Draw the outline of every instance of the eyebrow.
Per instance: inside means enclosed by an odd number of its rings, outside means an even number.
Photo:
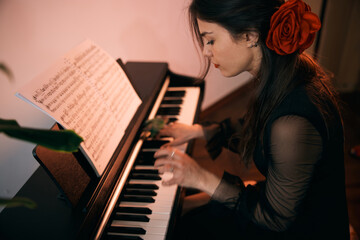
[[[204,37],[206,35],[214,33],[212,32],[203,32],[199,34],[201,35],[199,36]]]

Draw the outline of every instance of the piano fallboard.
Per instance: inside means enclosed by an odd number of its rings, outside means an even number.
[[[108,168],[100,179],[95,179],[88,169],[84,168],[89,174],[93,186],[89,186],[80,202],[75,206],[70,206],[57,186],[43,167],[39,167],[15,196],[27,197],[35,201],[39,207],[33,210],[22,208],[6,208],[0,214],[0,239],[94,239],[113,192],[118,179],[122,177],[124,167],[127,163],[131,151],[139,139],[141,126],[147,118],[166,79],[170,78],[169,89],[193,86],[200,89],[199,99],[194,114],[194,122],[200,110],[200,105],[203,97],[204,83],[196,79],[170,72],[166,63],[142,62],[130,62],[125,65],[125,69],[133,85],[143,102],[127,130],[124,138],[115,152]],[[181,190],[177,189],[176,195],[169,225],[167,239],[171,239],[171,231],[180,200]],[[191,153],[191,143],[183,151]],[[29,152],[29,162],[34,160]],[[106,228],[112,223],[106,222]],[[162,105],[166,109],[168,105]],[[169,97],[170,103],[173,99]]]

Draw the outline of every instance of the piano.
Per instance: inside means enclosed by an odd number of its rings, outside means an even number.
[[[88,164],[80,153],[68,154],[64,159],[62,154],[36,147],[33,153],[41,165],[19,191],[16,196],[29,198],[37,203],[37,209],[29,209],[21,207],[5,208],[0,214],[0,239],[120,239],[149,240],[172,239],[177,219],[181,211],[181,203],[184,193],[183,189],[177,186],[166,187],[161,184],[162,179],[171,177],[171,173],[159,174],[153,166],[154,161],[153,154],[160,146],[170,139],[164,138],[155,140],[144,137],[143,126],[145,121],[159,116],[167,118],[171,121],[177,121],[188,124],[196,122],[199,113],[204,91],[204,82],[198,79],[173,73],[168,68],[168,64],[160,62],[129,62],[124,65],[119,58],[118,63],[123,67],[138,94],[142,100],[141,104],[112,157],[103,175],[99,179],[95,176]],[[57,162],[67,169],[63,171],[51,172],[51,168],[42,162],[43,158],[53,159],[57,157],[56,153],[61,155]],[[190,154],[194,145],[190,142],[177,148]],[[74,172],[76,168],[68,164],[66,157],[75,164],[79,164],[79,172]],[[67,185],[62,185],[61,181],[67,181]],[[78,191],[79,185],[84,187]],[[66,189],[70,186],[72,192]],[[70,181],[67,176],[71,177]]]

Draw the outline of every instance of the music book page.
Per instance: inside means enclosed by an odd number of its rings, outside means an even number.
[[[140,104],[141,100],[134,89],[124,71],[116,61],[102,49],[90,40],[86,40],[61,58],[43,73],[31,81],[16,93],[17,96],[33,105],[46,113],[66,129],[72,129],[84,139],[80,148],[93,168],[97,176],[101,176],[124,134],[125,130],[129,124]]]

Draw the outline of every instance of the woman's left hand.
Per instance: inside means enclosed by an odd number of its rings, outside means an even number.
[[[155,153],[154,157],[158,159],[155,162],[154,166],[157,167],[160,173],[169,172],[173,172],[173,177],[169,180],[163,182],[164,185],[170,185],[177,184],[181,186],[195,188],[203,191],[211,195],[215,190],[220,181],[220,179],[200,166],[196,161],[186,154],[180,151],[175,148],[168,147],[166,148],[162,148]]]

